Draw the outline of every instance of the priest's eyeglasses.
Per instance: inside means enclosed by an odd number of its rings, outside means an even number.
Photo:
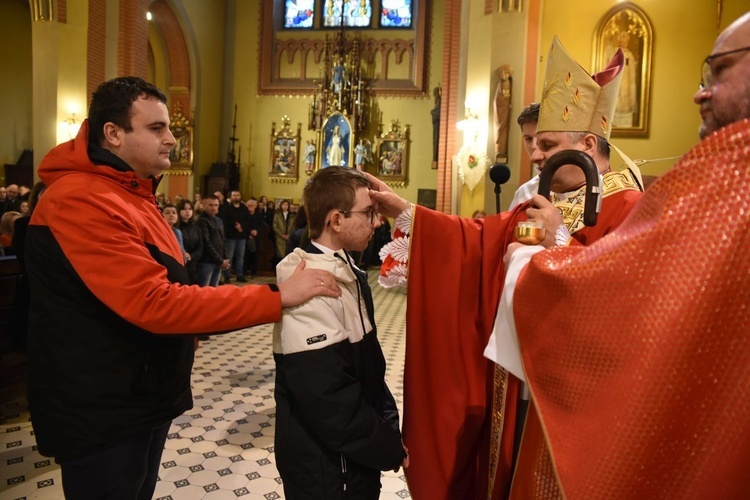
[[[345,211],[339,210],[338,212],[346,216],[347,217],[351,214],[362,214],[366,215],[365,220],[369,220],[369,223],[372,224],[374,220],[375,215],[375,211],[374,207],[370,207],[369,209],[360,211],[355,211],[353,210],[349,211]]]
[[[746,51],[750,51],[750,46],[740,48],[720,53],[709,55],[704,61],[701,68],[701,76],[700,89],[702,90],[711,87],[713,82],[713,71],[711,63],[718,58],[732,54]]]

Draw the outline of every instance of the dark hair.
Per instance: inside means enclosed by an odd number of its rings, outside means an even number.
[[[610,147],[608,141],[599,135],[594,134],[597,139],[597,152],[605,159],[609,160],[610,156]],[[591,132],[567,132],[568,138],[572,143],[577,143],[583,140],[583,138]]]
[[[540,103],[531,103],[522,110],[517,119],[518,125],[522,127],[528,123],[536,123],[539,121]]]
[[[300,207],[300,209],[292,220],[292,226],[293,224],[292,230],[296,230],[307,226],[307,215],[304,207]]]
[[[155,86],[138,77],[129,76],[116,78],[100,84],[93,94],[88,113],[89,129],[89,144],[101,145],[104,139],[103,128],[106,123],[111,122],[128,132],[132,131],[131,121],[132,111],[132,103],[141,97],[145,99],[155,99],[166,104],[167,99],[164,93]]]
[[[180,213],[185,207],[187,204],[193,211],[193,217],[187,222],[189,223],[194,221],[196,217],[195,206],[193,202],[187,199],[183,198],[176,203],[175,206],[177,210],[178,214],[178,225],[183,223],[180,216]]]
[[[201,199],[204,200],[215,200],[219,201],[219,199],[216,195],[212,194],[208,194]]]
[[[303,203],[307,216],[309,236],[312,240],[320,237],[325,226],[327,214],[332,210],[339,210],[348,211],[353,207],[356,201],[356,189],[362,187],[369,188],[369,182],[358,170],[339,166],[331,166],[317,171],[308,181],[303,191]]]
[[[28,215],[31,215],[44,191],[46,187],[44,183],[40,181],[34,184],[32,188],[28,198],[29,206]]]

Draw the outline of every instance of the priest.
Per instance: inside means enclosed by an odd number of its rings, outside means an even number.
[[[535,410],[529,413],[513,484],[512,497],[623,498],[748,498],[747,470],[750,465],[750,404],[747,396],[750,373],[750,340],[748,336],[748,305],[750,301],[750,200],[750,12],[731,24],[718,38],[712,53],[704,62],[701,86],[694,99],[702,111],[701,141],[657,181],[618,229],[588,248],[558,248],[536,254],[524,265],[533,248],[509,248],[508,281],[518,280],[512,306],[523,369]],[[539,303],[555,314],[540,314]]]
[[[551,185],[555,194],[550,201],[539,195],[510,211],[478,220],[451,216],[409,204],[372,176],[372,197],[383,214],[397,219],[393,242],[382,251],[381,285],[390,286],[408,283],[405,383],[404,396],[404,438],[412,460],[406,477],[414,498],[505,498],[509,492],[514,456],[514,443],[522,391],[518,378],[482,356],[496,321],[504,274],[503,256],[508,245],[515,241],[513,231],[518,222],[532,220],[545,226],[547,235],[542,246],[578,246],[590,244],[617,228],[642,195],[638,176],[629,170],[614,172],[610,170],[608,142],[624,60],[619,52],[602,72],[591,76],[570,57],[556,38],[550,50],[538,128],[538,147],[532,159],[543,169],[549,157],[559,150],[572,149],[591,155],[603,177],[603,201],[596,227],[583,226],[584,173],[575,166],[565,165],[556,171]],[[540,315],[551,312],[543,302],[536,303]]]

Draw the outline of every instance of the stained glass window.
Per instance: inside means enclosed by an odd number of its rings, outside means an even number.
[[[350,0],[351,7],[349,10],[349,15],[348,19],[345,19],[347,26],[356,27],[369,27],[371,22],[372,10],[370,0]]]
[[[382,0],[381,5],[380,26],[391,28],[410,28],[412,21],[412,0]]]
[[[325,0],[323,6],[323,14],[322,25],[325,27],[340,27],[343,18],[344,26],[349,27],[369,27],[371,23],[372,11],[371,0]]]
[[[286,0],[284,14],[284,28],[312,28],[313,26],[314,9],[315,0]]]

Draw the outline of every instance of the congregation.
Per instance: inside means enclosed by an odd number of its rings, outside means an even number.
[[[243,197],[240,191],[231,189],[226,197],[220,190],[208,195],[196,194],[192,201],[177,194],[173,200],[164,193],[156,192],[156,202],[163,214],[174,211],[174,222],[169,222],[182,246],[184,261],[190,276],[191,283],[203,286],[214,286],[235,283],[247,283],[248,279],[272,270],[275,265],[296,248],[306,246],[309,241],[307,233],[307,220],[304,208],[299,204],[284,198],[269,199],[266,195]],[[390,238],[390,226],[384,217],[383,228],[374,238],[367,250],[359,256],[359,262],[364,267],[380,264],[378,252]]]

